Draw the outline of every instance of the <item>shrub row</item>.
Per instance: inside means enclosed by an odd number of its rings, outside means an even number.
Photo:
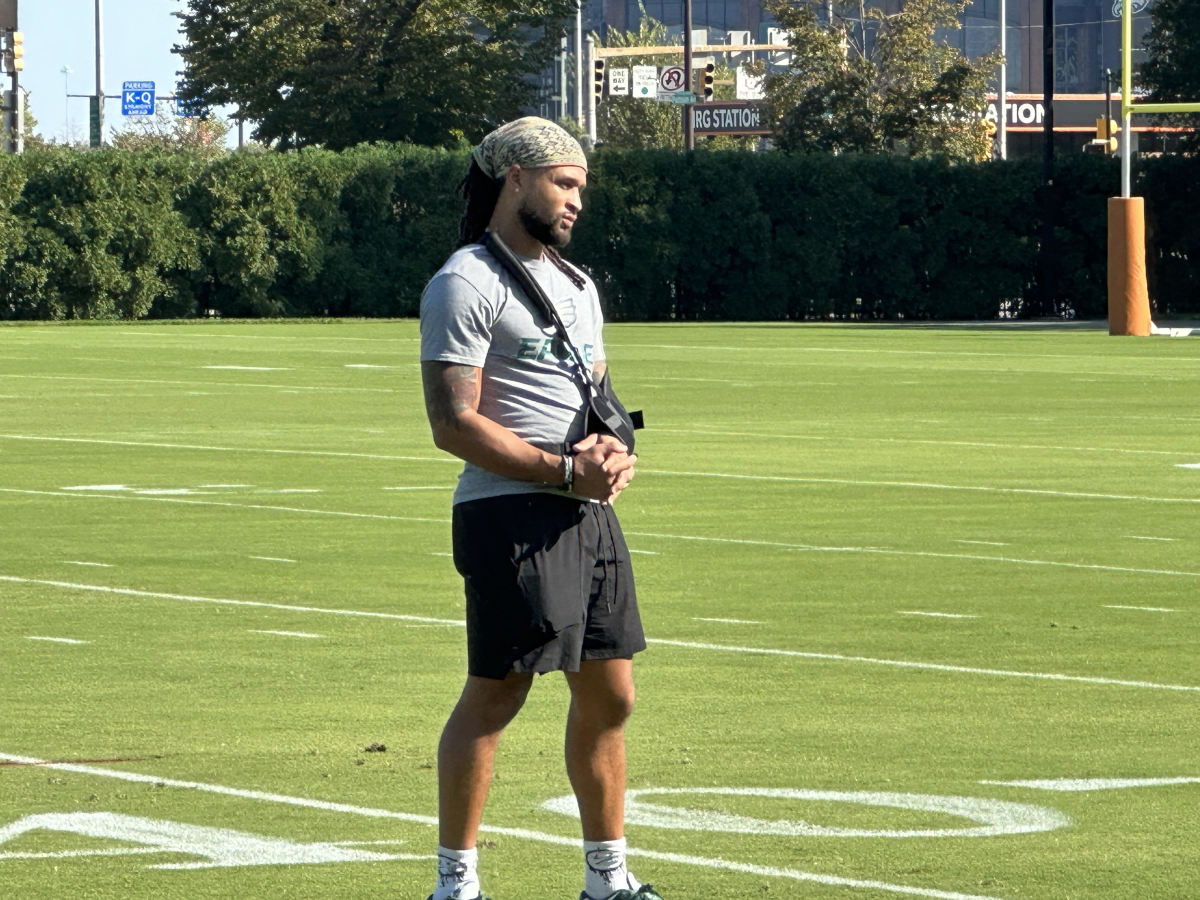
[[[990,319],[1002,315],[1071,315],[1102,318],[1106,312],[1106,200],[1120,186],[1117,161],[1079,155],[1059,159],[1054,185],[1044,187],[1038,159],[964,167],[887,157],[599,150],[593,158],[592,184],[570,256],[597,273],[612,318],[629,320]],[[235,153],[211,162],[185,154],[51,150],[0,158],[0,318],[35,319],[221,316],[408,316],[416,313],[423,285],[452,248],[462,204],[454,193],[468,155],[401,145],[378,145],[338,152]],[[1188,261],[1200,259],[1200,224],[1194,214],[1200,189],[1200,158],[1146,159],[1137,171],[1137,192],[1147,198],[1151,286],[1158,316],[1200,314],[1200,275]],[[1042,253],[1048,215],[1055,221],[1048,253]]]

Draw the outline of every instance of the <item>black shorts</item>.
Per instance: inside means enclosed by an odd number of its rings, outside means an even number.
[[[453,546],[455,566],[465,581],[469,673],[480,677],[503,678],[510,672],[578,671],[581,659],[629,658],[646,647],[638,609],[629,552],[612,507],[549,493],[530,493],[487,498],[453,506]]]

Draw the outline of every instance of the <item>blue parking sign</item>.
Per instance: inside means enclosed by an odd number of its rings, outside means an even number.
[[[125,81],[122,87],[122,115],[131,116],[150,116],[154,114],[155,106],[155,83],[151,81]]]

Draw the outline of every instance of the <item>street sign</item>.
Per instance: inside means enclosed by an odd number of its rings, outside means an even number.
[[[634,65],[632,69],[632,96],[645,99],[655,99],[658,91],[658,67],[651,65]]]
[[[738,66],[736,70],[736,99],[741,100],[760,100],[765,98],[764,81],[764,76],[751,74],[745,66]]]
[[[154,114],[155,104],[155,83],[151,81],[125,81],[122,87],[122,115],[131,116],[150,116]]]
[[[769,135],[772,131],[766,124],[759,105],[752,102],[720,102],[699,104],[691,108],[694,134],[699,135],[723,134],[728,135]]]
[[[678,91],[670,95],[665,95],[670,102],[677,104],[692,104],[696,102],[697,98],[696,92],[688,91]]]
[[[672,94],[687,89],[687,76],[682,66],[668,66],[663,68],[658,80],[659,93]]]
[[[101,129],[100,100],[98,96],[89,96],[89,146],[94,148],[101,147]]]
[[[630,90],[629,69],[625,68],[609,69],[609,96],[629,96]]]

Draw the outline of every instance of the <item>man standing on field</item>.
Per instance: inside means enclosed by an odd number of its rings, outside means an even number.
[[[588,165],[578,141],[550,121],[529,117],[505,124],[483,139],[461,188],[467,201],[458,249],[428,284],[421,301],[422,371],[426,408],[436,445],[466,461],[453,499],[454,564],[465,580],[468,663],[467,682],[443,732],[438,750],[439,810],[438,884],[429,900],[484,900],[477,872],[476,842],[500,736],[522,707],[535,674],[563,670],[571,695],[564,740],[567,771],[581,815],[585,868],[584,900],[662,900],[658,892],[636,880],[626,865],[624,831],[625,754],[624,727],[634,704],[632,656],[645,648],[629,554],[611,504],[633,479],[636,457],[614,436],[585,433],[585,404],[575,363],[583,363],[598,380],[605,368],[599,300],[592,280],[558,256],[581,210]],[[562,342],[490,250],[479,242],[487,230],[513,250],[547,295],[571,338]]]

